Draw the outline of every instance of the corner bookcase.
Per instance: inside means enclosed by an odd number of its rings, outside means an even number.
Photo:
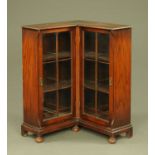
[[[23,44],[23,90],[24,112],[24,121],[21,127],[22,136],[27,136],[29,131],[36,135],[35,142],[43,142],[43,135],[49,133],[66,128],[72,127],[73,131],[77,132],[82,127],[88,128],[98,132],[109,136],[109,143],[116,143],[116,136],[118,136],[125,133],[128,137],[132,137],[132,129],[130,117],[130,105],[131,69],[131,27],[124,25],[102,23],[86,21],[73,21],[69,22],[64,22],[41,24],[23,26],[22,30],[23,36],[22,42]]]

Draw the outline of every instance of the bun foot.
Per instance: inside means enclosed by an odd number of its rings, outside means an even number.
[[[78,127],[80,126],[76,125],[72,128],[72,131],[77,132],[81,129]]]
[[[43,137],[39,135],[39,136],[36,137],[35,140],[37,143],[41,143],[45,140],[44,139]]]
[[[116,138],[113,136],[111,136],[108,141],[110,144],[115,144],[116,142]]]

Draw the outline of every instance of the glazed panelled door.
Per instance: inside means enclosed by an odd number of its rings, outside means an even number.
[[[111,82],[110,73],[110,48],[109,50],[110,38],[109,33],[104,33],[100,32],[92,31],[86,29],[82,31],[82,35],[83,61],[83,85],[82,83],[83,91],[83,99],[82,114],[86,116],[87,114],[90,117],[101,120],[102,121],[107,120],[109,119],[110,109],[110,86]]]
[[[73,84],[72,79],[72,48],[72,31],[64,31],[62,32],[43,33],[42,36],[42,59],[43,69],[42,67],[43,73],[42,72],[43,78],[43,121],[44,121],[61,117],[67,116],[72,114],[72,95],[73,91],[72,84]]]

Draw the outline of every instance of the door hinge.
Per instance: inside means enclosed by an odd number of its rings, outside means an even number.
[[[109,86],[112,86],[112,77],[110,77],[109,80]]]
[[[43,86],[43,80],[44,79],[40,78],[40,86]]]

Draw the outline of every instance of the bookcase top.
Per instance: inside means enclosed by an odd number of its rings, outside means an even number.
[[[72,21],[62,22],[46,23],[42,24],[26,25],[22,27],[24,28],[36,30],[46,30],[54,28],[58,28],[71,27],[79,26],[81,27],[96,28],[108,30],[116,30],[120,29],[131,28],[131,26],[127,25],[114,24],[110,23],[97,22],[93,21],[85,21],[80,20],[76,21]]]

